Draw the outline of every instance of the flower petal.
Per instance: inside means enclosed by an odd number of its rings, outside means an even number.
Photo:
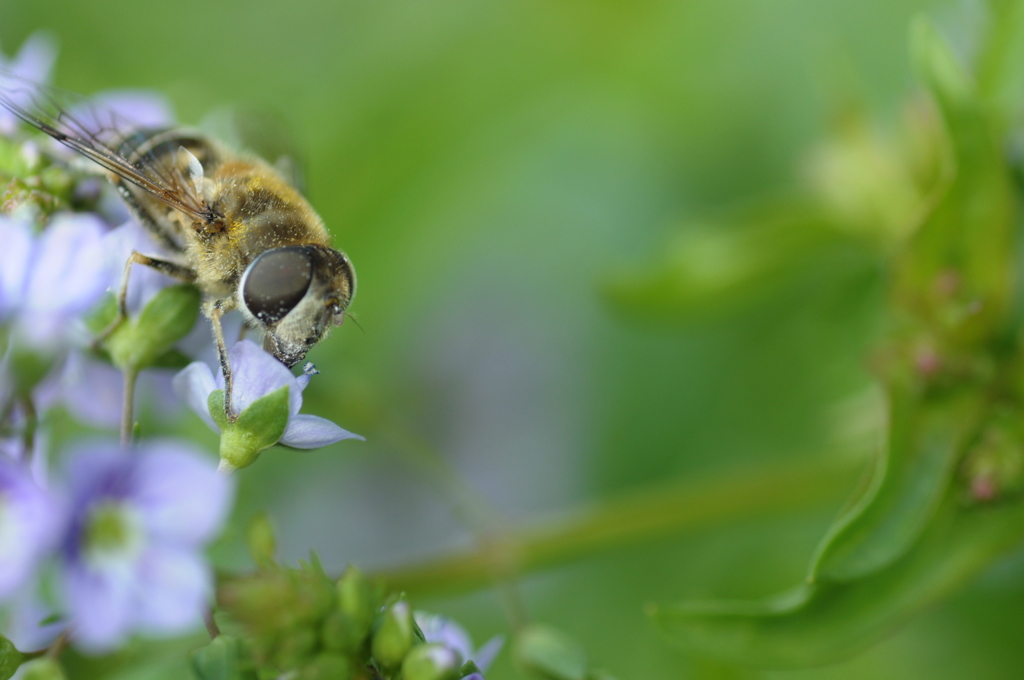
[[[202,362],[193,362],[175,376],[172,381],[172,386],[175,393],[215,432],[220,432],[209,412],[208,400],[210,395],[216,388],[216,382],[209,366]]]
[[[197,546],[213,537],[226,518],[233,495],[233,488],[229,478],[217,472],[215,464],[187,445],[170,440],[147,444],[137,455],[137,461],[130,498],[133,505],[140,513],[148,535],[164,544],[169,542],[176,546]]]
[[[470,658],[482,671],[486,671],[490,666],[504,645],[505,639],[503,635],[497,635],[491,639],[477,650]]]
[[[27,469],[7,456],[1,456],[0,461],[0,598],[4,598],[23,586],[34,574],[37,563],[52,548],[57,537],[61,512],[55,500],[35,483]]]
[[[163,259],[172,259],[134,219],[130,219],[106,234],[103,238],[109,289],[118,290],[123,280],[125,265],[133,250]],[[139,311],[160,290],[176,282],[173,278],[159,272],[151,267],[136,266],[131,269],[126,303],[130,314]]]
[[[58,387],[63,403],[75,418],[81,422],[109,428],[116,428],[120,422],[123,391],[123,376],[119,371],[109,364],[89,358],[81,352],[72,351],[69,355],[60,378]]]
[[[52,68],[56,58],[57,48],[55,39],[48,33],[41,31],[37,31],[27,38],[14,58],[7,61],[5,67],[8,71],[33,82],[40,83],[48,82]]]
[[[81,565],[75,564],[66,569],[63,576],[64,599],[75,634],[75,645],[86,651],[97,653],[113,650],[128,636],[134,620],[136,583],[131,573],[120,570],[112,571],[102,571],[90,570]]]
[[[249,340],[241,340],[229,350],[229,358],[233,379],[233,406],[235,413],[241,413],[253,402],[261,397],[285,386],[289,386],[289,404],[291,413],[296,413],[301,404],[300,390],[296,388],[295,379],[290,370],[271,355]],[[217,384],[219,388],[224,388],[223,376],[218,373]]]
[[[170,548],[163,546],[154,546],[143,555],[138,565],[138,598],[136,614],[136,623],[140,630],[153,634],[168,634],[177,633],[201,625],[203,612],[209,601],[212,593],[212,574],[203,561],[195,551]]]
[[[35,240],[30,224],[0,215],[0,242],[3,246],[0,250],[0,319],[24,304],[28,273],[34,260]]]
[[[345,430],[334,423],[321,417],[305,414],[298,414],[291,417],[279,443],[295,448],[306,449],[318,448],[345,439],[357,439],[365,441],[364,437]]]
[[[107,271],[103,245],[104,226],[99,218],[91,214],[82,213],[73,215],[62,215],[53,219],[40,236],[38,253],[26,287],[26,302],[32,312],[56,312],[71,315],[83,312],[96,303],[108,287]]]

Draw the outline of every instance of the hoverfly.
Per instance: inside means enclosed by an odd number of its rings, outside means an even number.
[[[148,128],[139,126],[76,95],[62,92],[0,72],[0,104],[29,124],[102,167],[138,222],[172,253],[172,258],[160,259],[133,251],[127,262],[119,294],[119,322],[125,318],[128,277],[132,264],[141,264],[198,286],[203,295],[203,313],[211,322],[225,383],[225,413],[231,421],[231,372],[220,319],[225,312],[238,308],[249,326],[263,331],[265,349],[289,367],[295,366],[332,326],[341,324],[356,287],[354,268],[345,254],[333,248],[321,219],[299,192],[270,164],[256,156],[233,151],[197,131],[181,128]]]

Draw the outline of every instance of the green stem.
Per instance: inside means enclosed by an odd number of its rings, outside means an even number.
[[[120,442],[122,448],[127,448],[131,445],[132,439],[133,414],[135,390],[138,374],[138,370],[134,368],[125,368],[124,375],[122,412],[120,430]]]
[[[497,577],[534,571],[620,548],[657,540],[724,521],[766,512],[774,512],[802,507],[841,496],[852,487],[863,460],[835,459],[825,463],[752,470],[702,482],[680,481],[647,489],[551,520],[482,537],[478,547],[381,574],[391,588],[416,593],[468,591],[487,585]]]

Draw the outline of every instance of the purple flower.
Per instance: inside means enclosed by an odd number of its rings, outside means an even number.
[[[121,419],[124,376],[120,371],[107,362],[94,358],[84,351],[72,350],[54,379],[45,381],[49,402],[43,402],[43,406],[59,401],[80,422],[101,428],[116,429]],[[136,390],[137,408],[144,403],[154,405],[153,413],[163,421],[168,422],[180,415],[181,404],[173,395],[171,387],[172,371],[161,369],[151,369],[142,372],[138,377]],[[35,396],[44,391],[37,388]]]
[[[241,340],[228,351],[233,377],[233,411],[239,415],[256,400],[288,385],[289,415],[287,426],[278,443],[291,447],[305,449],[317,448],[345,439],[362,437],[347,431],[330,421],[317,416],[298,413],[302,405],[302,392],[310,380],[310,375],[304,374],[296,377],[279,361],[249,340]],[[209,365],[195,361],[178,374],[173,381],[175,392],[215,431],[220,431],[209,412],[208,399],[213,390],[224,388],[223,375],[218,371],[215,379]]]
[[[108,287],[115,291],[119,290],[123,280],[125,265],[133,250],[162,259],[174,259],[159,246],[144,228],[137,224],[133,218],[103,235],[103,245],[108,271]],[[178,282],[173,278],[161,273],[150,267],[136,265],[131,268],[127,299],[127,306],[130,314],[134,314],[143,308],[155,294],[164,288]]]
[[[56,58],[57,49],[54,41],[47,33],[37,32],[30,36],[22,45],[16,56],[8,58],[0,54],[0,70],[35,83],[44,83],[48,81]],[[0,134],[9,134],[14,130],[18,120],[15,115],[3,107],[0,111]]]
[[[499,635],[492,638],[479,649],[474,650],[471,639],[466,631],[456,622],[445,617],[424,612],[418,611],[414,613],[415,621],[425,637],[427,643],[436,643],[441,644],[457,653],[461,659],[461,664],[471,660],[482,671],[486,671],[500,651],[504,643],[504,637]],[[474,674],[471,678],[479,674]],[[478,677],[483,680],[482,676]]]
[[[2,626],[0,630],[19,650],[32,651],[43,649],[50,645],[64,628],[64,623],[54,616],[54,611],[43,602],[33,588],[20,589],[7,604]]]
[[[104,224],[95,216],[88,213],[56,216],[40,235],[35,234],[28,223],[0,215],[0,243],[5,244],[0,251],[0,320],[13,325],[15,339],[36,350],[51,352],[71,340],[76,330],[85,338],[85,328],[74,325],[77,318],[93,306],[105,292],[109,283],[103,248]]]
[[[150,443],[135,450],[120,450],[116,444],[98,444],[81,450],[69,462],[70,517],[61,548],[63,560],[62,579],[63,593],[76,645],[87,651],[99,652],[115,648],[132,632],[157,635],[177,634],[198,624],[212,592],[212,575],[201,554],[201,547],[216,535],[230,508],[232,489],[227,477],[216,472],[214,465],[185,444],[165,441]]]
[[[4,599],[16,592],[35,576],[36,567],[54,545],[60,526],[61,510],[56,500],[33,480],[32,475],[22,464],[6,456],[0,456],[0,599]]]

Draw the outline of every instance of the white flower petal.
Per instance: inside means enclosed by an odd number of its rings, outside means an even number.
[[[306,449],[318,448],[345,439],[357,439],[365,441],[364,437],[347,431],[330,421],[320,417],[306,414],[298,414],[291,417],[284,433],[280,440],[281,444],[295,448]]]
[[[215,379],[209,366],[202,362],[193,362],[175,376],[172,381],[173,390],[213,431],[220,432],[210,414],[208,403],[209,395],[217,388]]]

